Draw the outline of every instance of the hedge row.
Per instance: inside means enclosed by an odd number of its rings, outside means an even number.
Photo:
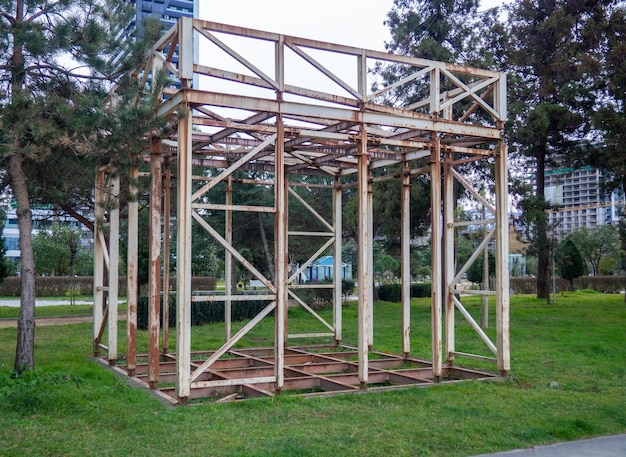
[[[72,278],[66,276],[52,277],[54,276],[36,277],[36,297],[51,297],[70,296],[73,290],[75,295],[93,295],[93,277],[89,276],[84,276]],[[6,277],[0,284],[0,296],[20,296],[21,281],[21,277]],[[216,290],[217,279],[213,277],[192,277],[192,290]],[[126,277],[121,277],[118,284],[120,296],[125,296],[127,288]],[[176,278],[170,278],[170,288],[174,290],[176,282]],[[147,288],[146,284],[141,288]]]
[[[574,280],[574,289],[579,290],[583,289],[592,290],[605,293],[619,293],[625,289],[626,283],[626,277],[622,276],[582,276]],[[536,294],[536,278],[510,278],[510,292],[513,294]],[[557,292],[572,291],[570,281],[556,278],[555,283]],[[550,284],[550,290],[552,290],[552,281]]]
[[[75,295],[93,295],[93,277],[60,277],[46,276],[46,277],[36,277],[36,297],[55,296],[70,296],[73,290]],[[21,277],[6,277],[0,284],[0,296],[10,296],[19,297],[21,294]],[[120,286],[124,287],[120,290],[120,294],[125,294],[126,289],[125,282],[120,280]]]
[[[400,283],[394,283],[392,284],[384,284],[377,287],[377,291],[379,300],[391,302],[401,302],[402,286]],[[416,298],[431,297],[431,283],[412,283],[410,287],[410,296]]]
[[[36,277],[36,296],[40,297],[51,296],[70,296],[73,289],[75,295],[93,295],[93,277]],[[574,280],[574,286],[575,290],[586,289],[607,293],[619,293],[625,289],[626,283],[626,276],[584,276]],[[510,292],[514,294],[536,294],[536,278],[510,278]],[[378,295],[380,299],[386,301],[399,302],[401,295],[401,284],[385,284],[378,287]],[[21,281],[20,277],[7,277],[0,284],[0,296],[10,296],[19,297]],[[192,290],[216,290],[217,279],[213,277],[193,277],[192,282]],[[416,283],[411,285],[411,297],[431,297],[431,287],[429,283]],[[556,285],[557,291],[567,291],[571,289],[569,281],[556,278]],[[119,295],[126,296],[126,280],[123,276],[119,281]],[[351,284],[343,284],[344,294],[350,294],[352,289]],[[170,288],[174,290],[176,278],[170,278]],[[316,299],[325,299],[324,292],[320,292]]]
[[[224,322],[225,310],[224,302],[193,302],[191,308],[191,326],[199,326],[207,323],[220,322]],[[231,317],[232,321],[241,321],[253,318],[255,316],[269,304],[269,301],[259,301],[249,301],[231,302]],[[138,300],[137,321],[138,328],[144,330],[148,329],[148,297],[144,296],[140,296]],[[169,303],[168,327],[172,328],[176,326],[176,301],[174,296],[170,296]],[[160,316],[160,325],[163,326],[163,314],[161,311]]]

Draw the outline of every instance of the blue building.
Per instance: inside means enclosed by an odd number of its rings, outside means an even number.
[[[329,281],[333,279],[334,265],[334,261],[333,256],[323,256],[317,260],[307,268],[307,281],[312,282]],[[352,279],[352,265],[343,262],[341,263],[342,273],[342,279]]]

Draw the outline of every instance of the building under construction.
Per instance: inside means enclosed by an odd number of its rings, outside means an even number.
[[[127,207],[128,235],[126,264],[128,296],[125,332],[119,331],[118,288],[120,222],[120,170],[111,165],[97,170],[96,195],[94,349],[109,365],[155,390],[172,402],[184,404],[193,399],[212,398],[222,401],[294,391],[316,394],[427,385],[454,380],[493,378],[510,370],[509,342],[507,152],[502,131],[506,117],[506,78],[502,73],[317,41],[182,17],[147,53],[134,74],[152,99],[160,100],[156,115],[168,118],[168,128],[147,139],[149,154],[130,160],[130,194],[136,193],[138,179],[150,180],[150,265],[148,295],[148,347],[137,344],[138,203],[131,198]],[[391,178],[401,181],[401,329],[402,349],[397,355],[377,351],[374,336],[373,233],[373,183]],[[412,357],[410,318],[410,191],[412,180],[426,176],[430,183],[432,243],[432,297],[430,361]],[[302,284],[297,279],[316,259],[329,254],[341,260],[343,195],[347,188],[357,194],[358,249],[355,279],[358,285],[358,337],[344,345],[340,261],[334,261],[333,283]],[[244,267],[263,289],[254,293],[232,293],[231,275],[226,274],[226,291],[211,293],[191,289],[192,223],[225,250],[225,272],[235,263]],[[260,272],[233,244],[233,215],[236,211],[273,215],[273,281]],[[192,341],[191,310],[201,302],[216,302],[225,307],[224,336],[217,347],[203,347],[202,341]],[[488,246],[495,246],[496,270],[491,290],[460,290],[461,279]],[[496,327],[491,338],[463,304],[461,293],[493,298]],[[332,209],[327,215],[307,202],[301,176],[324,176]],[[455,243],[458,233],[469,225],[480,227],[481,241],[465,265],[456,264]],[[302,298],[302,291],[316,286],[331,289],[333,298],[332,319],[326,319]],[[464,351],[454,341],[459,319],[468,321],[485,348],[477,354]],[[461,185],[467,198],[484,209],[480,220],[455,220],[455,187]],[[250,205],[236,195],[241,186],[272,186],[274,202],[263,206]],[[297,334],[289,325],[289,307],[302,306],[322,330]],[[241,346],[256,325],[271,320],[275,339],[271,347]],[[289,199],[305,207],[320,229],[295,230],[290,226]],[[231,323],[232,304],[254,300],[267,303],[255,317],[244,323]],[[489,193],[481,192],[464,173],[470,163],[485,170],[493,179]],[[392,84],[372,87],[372,69],[392,66],[403,78]],[[314,254],[295,265],[289,259],[290,245],[296,238],[316,247]],[[176,297],[176,335],[168,333],[168,303],[161,296]],[[152,83],[163,70],[178,81],[173,87],[159,88]],[[233,179],[238,171],[261,171],[264,179]],[[393,94],[410,90],[412,103],[398,103]],[[485,371],[464,367],[477,359],[480,366],[493,361],[493,369]],[[207,215],[223,214],[221,227],[212,226]],[[174,287],[169,288],[171,269],[176,271]],[[221,199],[207,198],[220,190]]]

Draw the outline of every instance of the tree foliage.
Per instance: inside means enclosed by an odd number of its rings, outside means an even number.
[[[619,237],[618,231],[613,227],[609,225],[600,225],[591,229],[584,227],[576,229],[570,233],[569,238],[576,245],[585,261],[589,262],[593,275],[597,276],[599,272],[599,267],[603,258],[611,258],[613,262],[617,261],[620,250]]]
[[[586,273],[586,266],[580,251],[571,238],[567,238],[562,244],[559,254],[558,260],[559,270],[563,279],[569,280],[572,290],[574,290],[574,280]]]
[[[592,128],[591,118],[596,102],[596,76],[599,68],[598,53],[600,46],[597,37],[600,24],[606,21],[607,8],[613,1],[584,2],[577,0],[524,0],[509,4],[508,11],[507,38],[508,64],[510,71],[510,122],[507,130],[512,152],[527,159],[534,170],[535,182],[535,195],[525,201],[527,225],[535,232],[531,238],[538,256],[537,297],[549,299],[548,279],[551,244],[548,235],[545,194],[545,168],[563,165],[565,160],[574,161],[577,151],[587,145],[586,139]]]
[[[71,276],[76,275],[90,275],[93,271],[93,258],[91,246],[84,246],[84,232],[77,228],[66,224],[54,223],[49,230],[43,230],[34,236],[33,243],[37,275]]]
[[[477,259],[470,267],[467,272],[467,279],[473,283],[483,283],[484,259],[484,253],[477,258]],[[495,256],[490,250],[488,253],[488,260],[489,276],[493,276],[495,273]]]

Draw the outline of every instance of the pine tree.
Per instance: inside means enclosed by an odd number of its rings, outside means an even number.
[[[548,206],[545,196],[545,172],[548,167],[562,165],[564,161],[574,159],[576,150],[581,147],[591,130],[591,118],[596,102],[594,73],[598,68],[593,57],[598,48],[596,25],[604,20],[606,9],[613,1],[584,2],[579,0],[523,0],[510,3],[508,29],[508,64],[511,69],[510,94],[510,123],[508,130],[512,154],[528,157],[529,164],[535,169],[536,193],[525,202],[526,222],[533,232],[532,241],[538,257],[537,296],[549,300],[549,263],[551,248],[546,210]]]
[[[562,278],[570,281],[571,290],[574,290],[573,280],[585,274],[586,269],[584,261],[579,249],[573,241],[568,238],[563,243],[560,254],[558,263]]]
[[[93,148],[99,129],[98,106],[113,75],[109,57],[117,51],[118,42],[113,37],[124,20],[125,2],[110,0],[66,0],[50,1],[20,0],[14,1],[0,0],[0,33],[2,44],[0,48],[0,86],[5,98],[0,106],[0,160],[7,170],[10,187],[15,201],[19,227],[21,292],[15,363],[15,371],[34,368],[34,341],[35,269],[32,242],[31,193],[38,187],[47,185],[32,172],[44,163],[60,163],[58,153],[68,153],[76,156],[95,154],[98,148]],[[49,177],[57,176],[60,170],[50,167]]]

